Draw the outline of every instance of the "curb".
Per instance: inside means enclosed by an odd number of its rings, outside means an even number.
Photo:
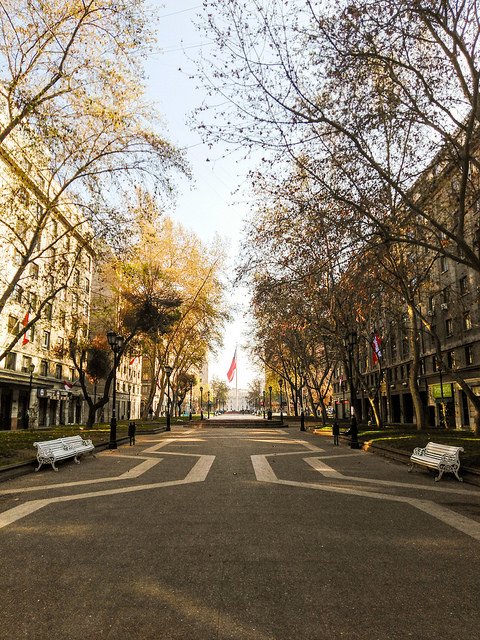
[[[397,449],[373,443],[367,442],[360,443],[361,448],[365,451],[399,462],[406,465],[410,464],[410,454]],[[18,463],[4,466],[0,468],[0,482],[1,482],[34,472],[37,462],[36,457],[22,463]],[[461,467],[460,473],[465,482],[476,486],[480,486],[480,471],[466,467]],[[142,435],[146,435],[166,432],[166,427],[160,427],[142,431]],[[101,451],[107,449],[109,445],[108,441],[95,445],[95,451]],[[116,440],[119,445],[126,444],[129,440],[128,436]],[[349,443],[349,438],[340,435],[340,439],[345,443]],[[310,432],[315,433],[312,429]]]
[[[403,451],[380,445],[368,442],[364,442],[361,446],[364,451],[370,452],[399,462],[406,465],[410,465],[410,453],[403,452]],[[473,485],[480,486],[480,473],[478,470],[467,467],[461,467],[459,472],[464,481]]]
[[[7,465],[0,467],[0,483],[8,480],[35,472],[35,468],[38,463],[36,458],[33,458],[22,463],[18,463]],[[149,435],[159,433],[166,431],[166,427],[159,427],[153,429],[143,430],[141,434]],[[95,451],[102,451],[109,448],[109,442],[105,441],[95,445]],[[129,443],[129,437],[125,436],[117,439],[117,444],[121,445]]]

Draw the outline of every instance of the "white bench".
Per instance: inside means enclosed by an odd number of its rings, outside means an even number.
[[[79,464],[78,456],[82,455],[85,453],[92,452],[93,456],[94,446],[91,440],[85,440],[79,435],[40,442],[36,442],[32,445],[37,448],[37,459],[39,464],[35,471],[38,471],[43,464],[51,464],[54,470],[58,471],[54,462],[70,458],[74,458],[74,462]]]
[[[458,474],[460,466],[460,453],[465,450],[461,447],[451,446],[430,442],[423,448],[415,448],[410,458],[412,463],[409,470],[412,470],[414,464],[433,469],[437,469],[439,473],[435,480],[436,481],[440,480],[444,472],[450,472],[454,474],[459,481],[464,481]]]

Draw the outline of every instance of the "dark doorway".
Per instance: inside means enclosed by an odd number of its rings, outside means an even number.
[[[2,388],[0,396],[0,428],[3,430],[10,430],[11,428],[12,399],[13,394],[12,390],[7,388]]]
[[[408,393],[403,394],[404,415],[404,419],[405,423],[413,423],[413,405],[412,394]]]
[[[401,423],[401,416],[400,395],[391,395],[391,414],[392,414],[391,418],[393,423]]]

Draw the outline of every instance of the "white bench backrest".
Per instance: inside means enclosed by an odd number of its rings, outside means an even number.
[[[64,450],[64,444],[61,439],[55,439],[47,441],[39,442],[34,442],[34,446],[39,450],[49,449],[53,451],[58,450]]]
[[[437,457],[441,457],[445,455],[455,456],[459,457],[459,452],[465,450],[461,447],[458,447],[447,445],[440,444],[432,442],[428,442],[425,448],[425,453],[430,456]]]
[[[61,438],[45,441],[39,442],[35,442],[34,445],[39,451],[47,449],[52,451],[69,450],[81,449],[83,447],[87,445],[79,434],[78,436],[73,436]]]

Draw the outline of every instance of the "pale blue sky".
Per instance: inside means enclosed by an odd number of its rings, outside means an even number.
[[[179,192],[175,208],[170,213],[173,218],[192,230],[203,240],[208,242],[216,232],[228,242],[232,268],[236,258],[243,221],[248,213],[248,205],[246,201],[241,202],[242,195],[232,193],[245,182],[248,164],[239,161],[239,154],[230,154],[223,160],[225,149],[216,148],[212,149],[203,144],[198,133],[187,126],[188,114],[202,102],[202,93],[195,90],[195,82],[187,77],[193,66],[188,58],[194,58],[201,46],[208,46],[208,42],[197,32],[192,22],[202,5],[194,0],[155,0],[150,3],[157,7],[160,18],[158,38],[163,53],[154,56],[147,65],[149,97],[155,100],[164,119],[168,139],[179,147],[187,149],[187,157],[193,172],[193,181],[178,180]],[[245,322],[242,315],[245,308],[235,313],[235,321],[230,324],[225,332],[224,347],[215,359],[210,362],[210,377],[216,377],[225,381],[235,348],[238,342],[238,386],[243,389],[258,373],[249,366],[248,356],[240,347],[244,340]],[[239,306],[245,303],[245,291],[234,291],[231,297]]]

